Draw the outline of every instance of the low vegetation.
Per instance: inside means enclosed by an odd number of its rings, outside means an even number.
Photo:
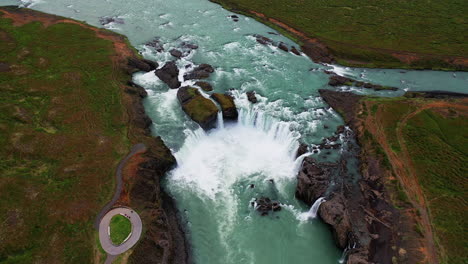
[[[468,8],[464,0],[434,1],[415,0],[411,1],[397,1],[385,0],[381,1],[359,0],[344,1],[336,0],[323,1],[319,0],[292,0],[288,1],[280,0],[211,0],[237,12],[252,15],[250,11],[258,12],[282,22],[304,33],[309,37],[317,38],[328,46],[329,50],[337,57],[338,62],[348,65],[375,67],[400,67],[450,69],[455,67],[445,61],[448,56],[461,56],[466,60],[468,56],[468,43],[464,39],[466,28],[466,15]],[[413,61],[409,55],[402,60],[411,60],[404,63],[394,53],[398,52],[412,52],[420,54],[421,58]],[[266,20],[261,20],[272,26],[276,26]]]
[[[0,225],[0,263],[92,263],[96,239],[92,224],[98,212],[109,199],[113,190],[113,180],[116,165],[129,149],[126,126],[119,85],[128,77],[122,72],[116,71],[110,58],[115,52],[112,42],[98,37],[91,29],[70,23],[61,23],[44,26],[40,21],[13,26],[13,20],[3,17],[0,9],[0,123]]]
[[[110,237],[113,244],[118,245],[122,244],[124,241],[130,234],[132,230],[132,225],[129,219],[124,216],[120,215],[115,215],[117,216],[112,217],[110,224]]]
[[[393,152],[404,166],[411,177],[417,177],[417,182],[422,190],[425,202],[430,216],[438,250],[439,259],[441,263],[465,263],[468,258],[465,248],[468,243],[468,237],[466,231],[466,223],[468,208],[467,181],[466,181],[468,157],[468,105],[466,101],[423,99],[392,98],[388,99],[372,98],[363,99],[363,105],[372,111],[363,111],[359,118],[364,120],[370,115],[380,133],[366,131],[360,139],[361,143],[365,146],[373,145],[375,149],[381,149],[377,141],[384,138],[389,147],[378,154],[386,163],[390,162],[389,166],[383,166],[390,170],[393,166],[397,166],[388,159],[389,151]],[[388,181],[387,189],[391,190],[395,206],[399,209],[407,210],[411,207],[408,196],[418,199],[414,186],[402,186],[394,177]],[[419,235],[424,235],[423,229],[420,223],[416,223],[414,229]],[[416,212],[416,220],[420,212]]]

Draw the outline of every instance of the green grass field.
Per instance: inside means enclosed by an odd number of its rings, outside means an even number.
[[[119,245],[123,243],[130,233],[131,233],[132,227],[130,220],[128,219],[124,216],[120,215],[115,215],[117,216],[112,217],[110,224],[110,236],[111,240],[115,245]]]
[[[464,0],[432,1],[421,0],[405,1],[381,0],[377,1],[365,0],[351,0],[347,1],[337,0],[254,0],[211,0],[224,6],[229,9],[234,9],[246,13],[250,10],[262,13],[269,17],[279,20],[303,32],[310,37],[316,37],[325,43],[342,64],[352,65],[354,60],[364,62],[364,66],[393,67],[409,67],[450,68],[450,66],[436,58],[428,58],[409,66],[403,64],[391,56],[391,52],[382,52],[371,49],[385,49],[397,51],[405,51],[443,56],[447,55],[468,57],[468,43],[466,39],[466,34],[468,6]]]
[[[127,77],[123,72],[116,72],[110,57],[115,52],[111,42],[97,37],[94,31],[72,24],[56,24],[45,28],[39,21],[19,26],[13,26],[11,20],[0,17],[0,62],[8,65],[10,70],[0,72],[0,176],[0,263],[91,263],[94,257],[95,231],[92,224],[98,212],[109,199],[112,193],[115,168],[117,163],[129,149],[126,124],[119,86]]]
[[[399,142],[396,128],[401,125],[404,143],[411,161],[411,165],[405,164],[413,167],[425,197],[434,229],[440,260],[442,264],[466,263],[468,256],[465,249],[468,244],[468,234],[466,230],[468,214],[467,176],[468,152],[468,117],[467,113],[457,109],[448,107],[441,107],[424,110],[409,118],[405,124],[401,123],[405,116],[415,111],[424,104],[435,102],[427,99],[377,98],[369,98],[365,100],[371,110],[362,114],[361,119],[368,115],[373,115],[384,132],[386,140],[392,151],[398,155],[402,156],[402,147]],[[386,188],[395,192],[396,204],[407,204],[408,198],[395,179]],[[376,136],[367,134],[361,140],[362,144],[371,142],[377,150],[380,146],[372,139]],[[420,230],[421,226],[416,225],[415,229]]]

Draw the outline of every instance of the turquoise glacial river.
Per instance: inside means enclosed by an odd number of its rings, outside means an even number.
[[[328,76],[322,72],[325,68],[339,74],[379,84],[400,87],[398,92],[372,92],[384,96],[401,95],[404,90],[438,90],[468,92],[468,73],[374,69],[357,69],[338,66],[316,64],[307,57],[284,52],[275,47],[260,45],[252,34],[260,34],[294,47],[298,45],[281,35],[267,33],[275,31],[243,15],[236,23],[229,16],[233,14],[206,0],[142,0],[138,1],[118,0],[29,0],[19,1],[5,0],[1,5],[20,4],[38,10],[84,21],[92,25],[108,28],[129,37],[130,41],[146,58],[156,60],[161,66],[166,62],[174,59],[168,51],[186,41],[200,46],[176,62],[180,69],[203,63],[211,64],[216,70],[208,80],[214,86],[214,92],[223,93],[229,91],[233,94],[240,114],[239,121],[235,123],[219,122],[218,128],[205,133],[183,113],[176,97],[177,90],[170,89],[151,72],[134,74],[134,81],[145,87],[149,94],[145,102],[146,110],[154,122],[153,128],[155,135],[160,135],[173,152],[179,165],[167,175],[164,185],[176,200],[189,234],[194,262],[202,264],[256,264],[307,263],[326,264],[339,263],[343,253],[335,245],[328,227],[305,206],[294,198],[296,175],[302,158],[296,159],[298,139],[310,145],[320,143],[324,137],[330,137],[343,120],[318,96],[318,89],[327,88]],[[261,216],[253,209],[252,202],[262,196],[267,196],[282,203],[283,209],[267,216]],[[340,149],[312,154],[319,160],[334,161],[342,154]],[[157,38],[166,51],[160,52],[144,44]],[[255,106],[249,103],[245,93],[249,91],[256,91],[259,101]],[[116,22],[101,25],[100,17],[114,17]],[[370,93],[357,88],[342,88],[361,93]],[[185,85],[194,84],[188,80]]]

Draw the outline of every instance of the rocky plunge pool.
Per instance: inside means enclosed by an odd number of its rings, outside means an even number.
[[[330,230],[319,218],[314,218],[315,211],[295,199],[296,178],[303,156],[296,156],[300,141],[313,147],[334,134],[343,121],[319,96],[318,89],[327,88],[328,77],[322,70],[328,70],[360,80],[401,88],[397,92],[387,91],[374,92],[357,88],[344,88],[360,93],[373,93],[383,96],[401,95],[406,90],[428,90],[465,91],[468,86],[468,73],[448,72],[358,69],[316,64],[303,54],[299,55],[284,51],[273,45],[262,45],[256,41],[255,33],[266,36],[277,43],[282,42],[289,48],[297,45],[273,30],[247,17],[239,16],[237,23],[229,16],[233,14],[206,0],[147,0],[135,1],[115,0],[109,1],[75,0],[5,0],[1,5],[18,4],[42,11],[85,21],[90,24],[107,28],[128,36],[131,42],[146,58],[158,61],[160,65],[175,59],[169,51],[174,48],[181,50],[185,56],[175,61],[180,71],[179,78],[183,85],[192,85],[194,81],[183,81],[183,74],[196,65],[208,62],[216,71],[207,79],[218,93],[230,92],[234,97],[239,113],[238,122],[218,122],[218,127],[208,132],[204,131],[184,114],[176,98],[177,90],[171,89],[155,76],[154,72],[135,74],[134,81],[147,89],[149,95],[145,103],[146,110],[154,122],[153,127],[154,134],[161,136],[174,153],[179,166],[166,176],[165,187],[175,198],[188,230],[195,262],[204,264],[235,263],[277,264],[284,263],[309,263],[328,264],[341,262],[342,252],[335,245]],[[336,162],[345,152],[346,141],[341,135],[337,141],[344,147],[308,154],[321,161]],[[282,209],[263,216],[254,209],[262,197],[267,197],[281,204]],[[250,91],[256,91],[258,102],[252,105],[245,94]],[[185,48],[187,43],[196,44],[198,49]],[[357,168],[357,162],[351,162],[351,167]],[[154,45],[144,45],[150,41]]]

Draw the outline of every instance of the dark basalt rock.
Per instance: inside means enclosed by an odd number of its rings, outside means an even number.
[[[181,84],[178,80],[179,70],[176,65],[174,61],[170,61],[165,64],[162,68],[155,71],[156,76],[168,85],[171,89],[179,88]]]
[[[261,215],[261,216],[265,216],[272,212],[280,211],[282,209],[280,203],[277,201],[272,201],[270,198],[266,197],[262,197],[260,198],[255,200],[257,204],[255,208]]]
[[[199,81],[195,83],[195,85],[200,87],[203,90],[207,92],[212,91],[213,91],[213,88],[211,84],[207,82],[201,81]]]
[[[278,44],[278,48],[286,52],[289,52],[289,49],[285,43],[281,42]]]
[[[341,125],[337,127],[336,134],[339,134],[344,133],[345,129],[345,126],[343,125]]]
[[[300,56],[301,54],[297,49],[296,47],[292,47],[291,50],[292,53],[296,55]]]
[[[239,21],[239,17],[236,15],[230,15],[232,16],[228,16],[235,22],[238,22]]]
[[[296,158],[308,152],[308,146],[306,144],[302,143],[300,143],[300,145],[298,149],[296,154]]]
[[[337,75],[334,74],[329,77],[329,83],[327,83],[331,86],[353,86],[362,87],[368,89],[372,89],[376,91],[387,90],[395,91],[399,89],[398,88],[379,85],[358,81],[355,80],[350,78]]]
[[[135,94],[139,96],[140,98],[144,98],[148,95],[145,89],[141,86],[137,84],[132,81],[128,81],[127,83],[128,87],[125,88],[125,92],[131,94]]]
[[[180,45],[181,48],[186,49],[194,50],[199,48],[198,45],[192,43],[186,42],[182,42]]]
[[[191,71],[191,72],[184,75],[184,79],[186,80],[201,79],[205,79],[209,77],[211,73],[215,72],[214,71],[214,69],[211,65],[207,64],[202,64]]]
[[[99,18],[99,21],[101,25],[106,25],[112,23],[120,24],[124,24],[124,20],[123,18],[115,17],[104,16]]]
[[[261,44],[264,45],[272,44],[274,43],[273,40],[270,39],[266,37],[261,35],[255,34],[254,37],[256,37],[256,41]]]
[[[159,39],[160,38],[156,38],[144,44],[147,46],[152,47],[158,52],[163,52],[164,50],[163,46]]]
[[[173,49],[168,52],[172,55],[172,56],[181,59],[179,58],[183,57],[183,53],[180,51],[176,49]]]
[[[344,201],[345,198],[340,194],[335,194],[332,198],[321,204],[319,210],[319,214],[323,221],[332,227],[333,235],[337,244],[341,248],[346,248],[348,244],[348,234],[352,232],[352,229],[347,210]]]
[[[337,165],[326,163],[327,164],[321,163],[322,164],[317,163],[315,159],[310,157],[306,157],[303,162],[302,167],[298,175],[298,180],[295,194],[296,198],[303,201],[310,206],[319,198],[324,195],[328,187],[330,182],[331,172],[331,168]]]
[[[258,100],[257,99],[254,91],[250,91],[248,92],[247,93],[247,97],[250,102],[254,104],[258,102]]]
[[[311,58],[311,59],[316,62],[329,63],[335,62],[333,57],[328,51],[327,47],[324,45],[320,43],[315,43],[309,42],[302,46],[301,47],[302,51]]]
[[[231,95],[215,93],[211,95],[211,99],[212,98],[221,106],[223,117],[226,120],[237,120],[238,116],[238,112],[233,99]]]
[[[143,71],[148,72],[153,70],[158,66],[157,63],[147,60],[143,60],[135,58],[131,57],[133,58],[129,58],[127,64],[131,69],[133,71]]]
[[[199,124],[203,129],[208,130],[215,127],[217,118],[218,109],[214,103],[210,100],[202,96],[197,88],[187,87],[183,87],[178,90],[177,97],[184,111],[191,119]]]

